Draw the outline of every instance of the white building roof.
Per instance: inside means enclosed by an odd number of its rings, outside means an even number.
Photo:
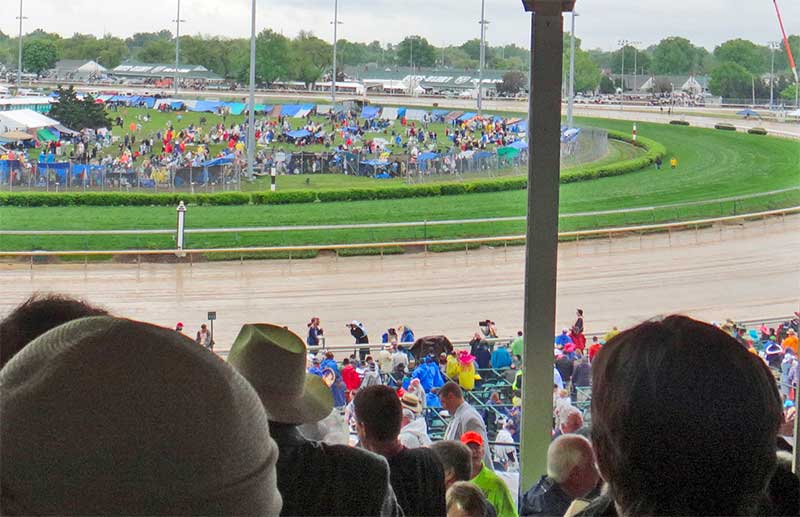
[[[58,121],[43,115],[35,111],[26,109],[21,110],[13,110],[0,112],[0,129],[4,131],[19,130],[26,131],[32,129],[37,129],[61,125]]]

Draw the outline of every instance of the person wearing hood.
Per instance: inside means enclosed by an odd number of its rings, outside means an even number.
[[[366,367],[361,384],[359,388],[360,389],[374,385],[378,385],[382,384],[377,364],[373,360],[372,356],[366,356]]]
[[[572,343],[572,340],[568,334],[570,329],[565,328],[561,330],[561,334],[555,337],[555,345],[562,347],[569,343]]]
[[[423,410],[427,407],[427,398],[425,390],[421,386],[419,379],[412,379],[409,384],[409,386],[406,391],[416,396],[420,402]]]
[[[386,343],[394,345],[398,344],[398,338],[397,331],[393,328],[389,328],[382,336],[382,343]]]
[[[351,335],[354,339],[356,344],[369,344],[369,338],[366,330],[363,324],[357,320],[353,320],[351,323],[347,324],[349,328]],[[359,348],[359,358],[362,362],[369,354],[369,347]]]
[[[774,369],[780,369],[782,359],[784,355],[784,351],[778,343],[771,338],[764,350],[765,359],[770,367]]]
[[[403,343],[415,343],[415,336],[412,330],[408,326],[402,325],[404,326],[400,326],[401,333],[400,342]]]
[[[510,355],[507,345],[503,344],[497,344],[495,349],[491,356],[491,367],[495,369],[504,369],[509,367],[512,363],[511,353]]]
[[[780,388],[783,395],[788,398],[790,393],[789,376],[792,366],[792,362],[797,358],[794,354],[788,351],[784,355],[780,365]]]
[[[431,445],[425,418],[421,416],[423,405],[420,399],[414,394],[410,392],[405,392],[400,400],[403,410],[402,427],[398,439],[406,448],[412,448],[427,447]]]

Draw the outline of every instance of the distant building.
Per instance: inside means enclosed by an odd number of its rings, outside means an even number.
[[[175,64],[162,64],[142,63],[130,61],[126,61],[111,70],[111,74],[119,79],[138,80],[145,82],[150,82],[167,79],[173,79],[176,74]],[[197,80],[212,83],[222,82],[224,79],[217,74],[200,65],[195,65],[187,64],[178,66],[177,73],[180,80]]]
[[[60,60],[50,72],[50,76],[56,80],[73,81],[88,81],[98,79],[103,75],[107,74],[108,70],[98,63],[92,60]]]
[[[22,110],[29,110],[41,113],[48,113],[51,108],[51,97],[21,96],[17,97],[0,98],[0,112]]]
[[[708,76],[700,75],[674,75],[644,76],[640,75],[626,74],[624,78],[625,88],[625,92],[642,93],[650,93],[654,90],[682,92],[694,94],[699,94],[708,92],[708,86],[709,80]],[[622,76],[618,74],[609,75],[618,88],[621,84]]]
[[[476,90],[479,82],[479,72],[475,70],[437,69],[414,69],[413,74],[410,67],[345,67],[346,76],[362,81],[370,91],[380,91],[388,93],[437,93],[450,92],[458,94],[467,91]],[[483,73],[483,86],[486,91],[494,90],[497,84],[502,82],[502,78],[506,71],[486,69]]]

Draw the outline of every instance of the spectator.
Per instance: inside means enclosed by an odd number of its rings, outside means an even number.
[[[361,383],[361,379],[348,358],[344,358],[342,363],[343,367],[341,373],[342,378],[349,396],[358,389]]]
[[[326,381],[332,393],[334,402],[334,407],[339,408],[343,407],[347,404],[346,395],[346,387],[343,381],[336,361],[333,353],[329,351],[325,353],[325,357],[320,366],[323,373],[322,376]]]
[[[569,329],[563,328],[560,335],[555,337],[555,345],[562,347],[568,344],[573,342],[569,335]]]
[[[610,331],[604,335],[603,340],[606,343],[612,339],[614,337],[620,333],[620,332],[617,326],[613,326],[611,331]]]
[[[412,379],[409,383],[408,392],[414,394],[420,402],[422,409],[427,408],[427,398],[425,390],[422,387],[419,379]]]
[[[770,508],[770,514],[778,516],[795,516],[800,515],[800,482],[797,477],[792,471],[792,455],[785,451],[777,451],[777,468],[770,481],[769,490]]]
[[[472,431],[468,431],[461,436],[461,442],[470,448],[472,463],[472,476],[471,481],[481,490],[497,512],[498,517],[517,517],[517,512],[514,500],[505,482],[492,470],[486,467],[483,460],[487,444],[479,433]]]
[[[386,386],[373,386],[361,390],[355,395],[354,406],[357,433],[360,442],[364,448],[382,456],[389,462],[391,483],[404,514],[411,516],[443,515],[445,511],[445,489],[443,468],[435,453],[427,448],[408,449],[397,439],[401,429],[402,413],[402,406],[394,390]]]
[[[462,389],[470,391],[475,388],[476,372],[476,366],[475,368],[476,357],[465,350],[460,350],[457,355],[459,369],[458,382]]]
[[[308,373],[319,377],[323,377],[323,372],[321,368],[321,363],[320,359],[316,356],[312,356],[311,361],[311,366],[308,370]]]
[[[598,336],[593,336],[591,345],[589,346],[588,353],[588,358],[590,362],[594,360],[594,358],[599,351],[602,347],[602,346],[597,337]]]
[[[565,514],[573,500],[584,498],[598,486],[599,476],[595,464],[591,443],[585,437],[574,435],[557,437],[549,446],[547,457],[547,475],[542,477],[538,483],[522,496],[520,511],[521,516],[537,515],[560,516]]]
[[[400,343],[415,343],[415,336],[412,330],[408,326],[402,325],[397,329],[401,331]]]
[[[583,310],[579,308],[576,311],[577,318],[570,331],[570,338],[580,352],[583,353],[586,345],[586,339],[584,335],[584,325]]]
[[[361,388],[382,384],[379,371],[377,365],[373,360],[372,356],[366,356],[366,366],[362,381],[361,382]]]
[[[396,351],[392,355],[392,371],[397,371],[401,367],[404,372],[408,370],[409,361],[408,356],[404,351],[403,345],[398,345]]]
[[[233,344],[228,360],[253,386],[260,397],[270,423],[270,433],[278,445],[277,482],[283,498],[282,515],[401,515],[390,481],[388,466],[384,459],[367,451],[343,445],[331,445],[306,439],[297,429],[301,425],[319,422],[327,417],[333,409],[332,393],[319,377],[308,375],[303,371],[304,344],[301,338],[283,327],[266,324],[249,324],[243,326]],[[336,476],[334,472],[346,472],[348,476]]]
[[[510,353],[506,344],[497,344],[491,356],[491,367],[495,369],[504,369],[509,367],[512,363],[512,358]]]
[[[439,398],[442,406],[452,417],[444,433],[444,440],[459,440],[462,435],[468,431],[472,431],[476,432],[482,436],[485,442],[489,442],[485,423],[483,419],[480,415],[471,405],[464,401],[463,392],[459,385],[452,381],[445,384],[439,391]],[[492,465],[491,461],[491,457],[487,448],[484,456],[484,460],[487,465]]]
[[[357,320],[353,320],[348,326],[352,337],[354,338],[356,344],[368,344],[369,340],[367,332],[363,324]],[[358,350],[360,360],[364,361],[369,354],[369,347],[363,347]]]
[[[306,341],[308,347],[320,347],[320,341],[325,331],[320,327],[320,318],[316,317],[312,317],[310,321],[307,325],[308,329],[308,333]]]
[[[572,380],[572,394],[576,401],[577,399],[577,388],[585,388],[591,386],[591,372],[592,368],[590,363],[588,357],[583,357],[578,360],[573,373]]]
[[[502,373],[503,377],[509,385],[514,383],[515,379],[518,372],[517,365],[512,363],[508,369]]]
[[[391,373],[392,369],[392,354],[388,346],[384,345],[378,353],[378,365],[381,373],[387,375]]]
[[[0,401],[2,446],[0,450],[1,506],[4,514],[117,515],[275,515],[281,511],[281,497],[276,487],[275,463],[278,451],[269,433],[266,415],[252,387],[227,364],[172,330],[124,319],[101,316],[70,321],[36,338],[0,372],[3,395]]]
[[[178,322],[176,325],[175,330],[177,332],[182,333],[184,328],[184,324],[182,322]]]
[[[738,515],[762,512],[768,483],[776,465],[776,433],[782,418],[780,398],[772,375],[764,362],[741,348],[733,338],[712,326],[681,316],[671,316],[661,321],[645,322],[613,338],[597,356],[593,370],[592,437],[600,473],[609,486],[610,496],[594,501],[583,513],[591,516],[615,508],[621,515],[666,514],[701,515]]]
[[[449,440],[444,440],[432,443],[431,448],[436,454],[443,466],[445,477],[445,485],[448,490],[455,483],[461,481],[469,481],[472,476],[472,462],[470,449],[465,445],[459,441]]]
[[[487,517],[490,513],[488,501],[481,490],[473,484],[468,482],[460,481],[453,484],[448,490],[446,496],[446,501],[447,517]]]
[[[568,384],[572,378],[574,368],[574,364],[573,360],[569,358],[566,354],[559,354],[555,362],[555,367],[559,374],[561,378],[563,383]]]
[[[765,358],[770,368],[779,369],[784,355],[791,356],[792,352],[791,348],[787,349],[786,351],[772,339],[770,339],[767,344],[764,350]]]
[[[402,426],[400,432],[399,439],[402,444],[408,448],[428,447],[431,444],[425,419],[421,415],[423,405],[417,396],[409,392],[405,392],[400,399],[402,407]]]
[[[398,336],[396,330],[393,328],[389,328],[382,336],[382,343],[387,344],[396,345],[398,342]]]
[[[577,434],[588,438],[590,433],[588,429],[583,426],[583,418],[580,410],[575,407],[570,405],[559,412],[557,420],[557,428],[553,436],[554,439],[567,434]]]
[[[517,331],[517,337],[512,341],[511,346],[511,352],[514,357],[519,356],[520,358],[523,356],[524,348],[524,340],[522,331]]]
[[[798,354],[798,338],[794,329],[789,328],[787,331],[787,336],[781,343],[781,345],[784,350],[789,349],[797,356]]]
[[[0,323],[0,369],[16,354],[32,341],[49,330],[64,323],[83,317],[109,315],[106,311],[73,298],[61,295],[33,295],[10,312]]]
[[[516,466],[516,448],[512,445],[498,445],[501,444],[511,444],[515,442],[512,434],[513,428],[513,422],[507,419],[503,424],[501,429],[497,434],[495,440],[498,444],[493,447],[495,456],[502,466],[503,470],[508,471]]]
[[[201,324],[200,330],[197,332],[196,339],[197,343],[205,348],[209,349],[213,349],[213,344],[212,340],[211,335],[206,324]]]

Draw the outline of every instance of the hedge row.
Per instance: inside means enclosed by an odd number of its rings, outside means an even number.
[[[69,206],[73,205],[96,206],[175,206],[181,201],[187,204],[202,205],[277,205],[322,202],[398,199],[416,197],[431,197],[527,189],[527,177],[516,177],[453,183],[440,183],[391,187],[338,189],[318,191],[304,190],[280,192],[257,192],[253,193],[233,192],[210,194],[96,192],[56,193],[0,193],[0,206]],[[588,165],[571,169],[561,175],[561,183],[567,183],[623,174],[641,169],[653,163],[657,156],[665,156],[666,150],[662,144],[640,136],[635,143],[629,134],[609,130],[608,138],[624,141],[646,150],[643,156],[633,159],[601,166]]]
[[[687,121],[683,120],[671,120],[668,124],[675,125],[689,126],[691,124]]]
[[[753,128],[749,128],[747,131],[748,134],[763,135],[767,135],[768,133],[766,129],[764,128],[759,127],[755,127]]]
[[[716,124],[715,124],[714,128],[720,130],[732,131],[736,131],[736,127],[731,124],[727,123],[718,123]]]
[[[561,176],[561,183],[569,183],[611,176],[615,176],[637,171],[649,166],[654,163],[657,157],[663,157],[667,154],[665,146],[656,141],[643,137],[639,137],[634,141],[631,135],[618,131],[608,130],[608,138],[623,141],[645,150],[645,154],[639,157],[619,162],[597,166],[588,165],[571,169]]]

